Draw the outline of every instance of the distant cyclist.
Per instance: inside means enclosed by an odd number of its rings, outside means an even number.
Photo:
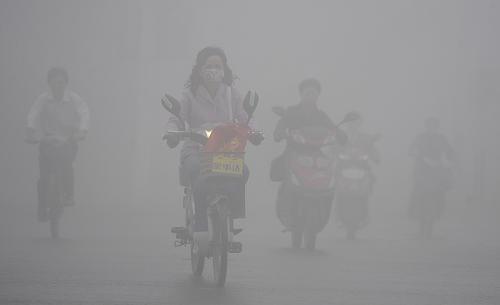
[[[34,103],[29,113],[27,123],[27,135],[26,142],[35,144],[39,142],[39,166],[40,174],[38,184],[38,221],[48,221],[48,177],[55,166],[60,166],[62,177],[63,200],[64,206],[71,206],[75,204],[74,197],[74,180],[73,165],[78,149],[78,141],[83,140],[87,134],[89,122],[89,112],[87,104],[75,93],[67,89],[69,79],[67,71],[63,68],[56,67],[49,70],[47,76],[49,91],[40,95]]]

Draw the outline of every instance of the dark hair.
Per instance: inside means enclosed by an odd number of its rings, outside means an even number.
[[[49,82],[53,79],[57,77],[61,77],[65,79],[66,83],[67,82],[69,81],[69,77],[67,72],[66,69],[65,69],[61,67],[54,67],[50,69],[47,74],[47,81]]]
[[[309,87],[313,87],[317,89],[320,93],[321,91],[321,86],[320,81],[314,78],[308,78],[300,82],[298,88],[299,88],[299,92],[302,93],[303,91],[304,90]]]
[[[194,93],[202,82],[200,71],[202,67],[206,62],[209,57],[214,56],[219,56],[223,62],[224,68],[224,77],[223,82],[229,86],[233,84],[234,77],[232,71],[227,63],[227,58],[224,51],[218,47],[206,47],[197,53],[196,61],[192,69],[191,75],[186,83],[185,87],[190,89]]]

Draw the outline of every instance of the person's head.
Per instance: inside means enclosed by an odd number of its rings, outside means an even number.
[[[67,71],[63,68],[59,67],[53,67],[48,71],[47,75],[47,79],[48,85],[52,93],[56,98],[60,98],[63,96],[67,86],[69,79]]]
[[[438,118],[434,117],[430,117],[425,120],[425,127],[426,131],[431,132],[437,132],[439,128],[440,123]]]
[[[227,58],[223,50],[217,47],[206,47],[199,52],[197,56],[196,61],[193,67],[192,72],[186,85],[186,87],[191,89],[194,93],[200,85],[211,86],[219,85],[220,83],[224,83],[229,86],[231,86],[233,82],[233,73],[227,63]]]
[[[321,92],[321,85],[319,81],[317,79],[313,78],[309,78],[300,82],[299,87],[298,85],[299,92],[301,99],[302,102],[311,103],[316,103],[318,99]]]

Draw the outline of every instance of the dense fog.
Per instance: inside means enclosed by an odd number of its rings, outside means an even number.
[[[406,304],[437,304],[449,300],[451,304],[499,304],[499,273],[500,163],[497,158],[500,153],[500,35],[500,4],[493,0],[421,1],[191,1],[169,0],[124,1],[0,0],[0,303],[11,304],[143,304],[278,304],[287,289],[301,289],[297,281],[287,287],[287,273],[265,274],[282,255],[289,264],[286,270],[302,264],[321,264],[322,268],[338,268],[343,259],[372,252],[369,263],[360,258],[364,271],[356,274],[369,278],[379,262],[399,261],[403,286],[394,281],[391,291],[371,297],[369,283],[357,298],[354,276],[344,270],[348,283],[334,282],[352,292],[353,298],[335,299],[342,304],[401,304],[400,291],[415,289],[421,298]],[[249,90],[257,91],[261,100],[255,114],[255,127],[263,131],[266,138],[260,146],[248,146],[245,160],[251,172],[246,195],[247,218],[236,222],[245,229],[240,238],[244,246],[242,254],[231,255],[225,296],[199,293],[200,287],[182,288],[190,273],[188,250],[174,248],[170,226],[184,226],[183,189],[178,183],[179,149],[169,149],[162,140],[169,115],[159,102],[166,92],[180,99],[198,52],[206,46],[218,46],[224,50],[236,78],[235,87],[243,95]],[[337,123],[353,109],[362,114],[364,131],[381,136],[377,144],[382,163],[372,166],[376,180],[369,204],[369,220],[350,249],[333,213],[326,228],[318,235],[317,249],[322,255],[296,258],[285,250],[290,240],[276,216],[275,203],[279,183],[269,181],[270,162],[284,150],[284,143],[274,143],[273,134],[278,118],[271,110],[273,106],[291,106],[300,102],[298,83],[311,76],[320,80],[322,88],[317,105]],[[47,224],[37,222],[38,149],[24,142],[28,113],[38,95],[47,91],[47,71],[53,67],[64,67],[69,75],[68,87],[82,97],[90,109],[89,132],[79,148],[75,163],[75,207],[67,208],[61,220],[62,249],[81,259],[75,262],[103,263],[99,255],[106,255],[109,268],[88,277],[96,280],[125,281],[127,264],[131,260],[145,285],[152,284],[150,299],[140,299],[140,286],[127,291],[128,281],[115,299],[112,285],[100,290],[89,284],[83,291],[71,292],[88,282],[78,282],[80,271],[86,276],[84,265],[73,267],[66,259],[49,280],[46,276],[53,247]],[[446,136],[454,151],[453,184],[447,196],[444,214],[435,227],[435,236],[428,244],[417,241],[417,225],[408,218],[414,161],[409,155],[410,145],[423,130],[426,118],[440,118],[440,132]],[[452,286],[423,275],[414,285],[405,275],[409,264],[417,260],[412,247],[428,249],[426,262],[470,266],[488,262],[487,274],[449,272],[449,277],[461,277],[462,283]],[[304,287],[318,280],[318,292],[311,304],[327,304],[329,290],[325,287],[328,277],[305,273]],[[59,279],[76,281],[63,292],[42,283]],[[461,284],[485,281],[484,290],[468,287],[466,298],[459,298]],[[289,296],[291,304],[306,304],[301,294],[295,299]],[[456,251],[464,255],[459,258],[438,257]],[[142,257],[141,249],[157,253]],[[262,282],[268,281],[267,289],[258,290]],[[441,286],[449,298],[439,297]],[[162,280],[175,282],[163,287]],[[247,295],[246,289],[261,291]],[[374,284],[372,290],[385,290]]]

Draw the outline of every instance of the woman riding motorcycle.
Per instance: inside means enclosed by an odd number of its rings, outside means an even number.
[[[167,126],[168,130],[180,130],[185,122],[191,129],[208,129],[222,123],[235,122],[246,122],[248,117],[242,106],[243,102],[241,96],[233,86],[233,73],[227,63],[227,57],[222,49],[215,47],[206,47],[199,52],[191,74],[186,84],[187,90],[183,94],[180,101],[181,105],[180,117],[184,122],[173,116],[169,119]],[[202,186],[197,181],[201,168],[201,145],[186,139],[181,151],[180,166],[180,183],[185,186],[189,185],[193,188],[195,205],[195,236],[208,230],[206,196]],[[178,144],[180,140],[174,133],[166,133],[167,145],[172,148]],[[255,134],[248,139],[254,144],[259,144],[263,139],[262,134]],[[248,169],[245,168],[245,183],[248,178]]]

